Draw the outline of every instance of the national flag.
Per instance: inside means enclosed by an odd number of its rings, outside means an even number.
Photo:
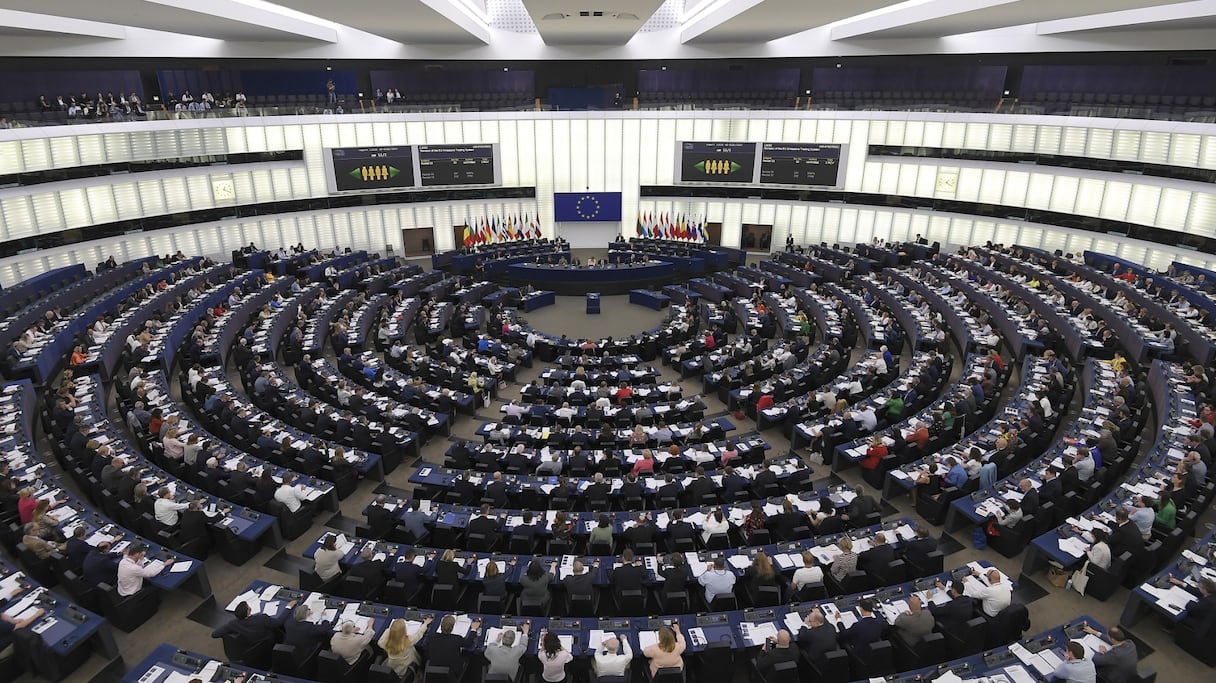
[[[472,245],[472,232],[469,226],[466,221],[463,232],[463,246],[468,247]]]
[[[635,230],[635,234],[640,237],[643,233],[642,226],[643,216],[642,212],[639,211]]]

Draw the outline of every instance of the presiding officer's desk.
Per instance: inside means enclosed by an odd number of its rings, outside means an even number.
[[[1216,581],[1216,529],[1194,543],[1152,578],[1132,590],[1120,618],[1120,624],[1127,626],[1133,625],[1149,612],[1157,614],[1159,618],[1171,623],[1178,623],[1189,604],[1199,599],[1198,583],[1201,577]],[[1173,585],[1170,578],[1184,582],[1183,586]]]
[[[241,665],[223,662],[202,654],[177,648],[169,644],[161,644],[130,669],[121,680],[125,683],[174,683],[197,679],[205,683],[228,683],[239,680],[243,683],[258,683],[262,681],[277,681],[281,683],[310,683],[306,680],[266,672]]]
[[[108,659],[118,656],[118,650],[109,625],[104,618],[77,605],[31,580],[26,574],[0,558],[0,609],[5,617],[17,621],[25,619],[33,610],[42,609],[45,613],[27,627],[33,633],[39,636],[53,657],[45,658],[39,663],[46,669],[39,669],[53,680],[61,680],[71,673],[94,652]]]
[[[490,272],[515,285],[527,284],[569,294],[581,295],[590,292],[600,292],[606,294],[623,294],[640,286],[665,284],[677,278],[680,270],[676,264],[669,260],[649,260],[643,263],[615,264],[589,267],[585,266],[521,262],[503,266]]]

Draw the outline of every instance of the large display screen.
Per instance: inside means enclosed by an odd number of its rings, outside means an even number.
[[[835,143],[777,142],[696,142],[682,141],[677,143],[676,183],[696,183],[694,184],[817,187],[840,187],[844,177],[847,145]]]
[[[453,185],[491,185],[496,183],[494,146],[490,144],[476,144],[472,145],[439,145],[417,146],[421,187],[429,187]]]
[[[681,174],[676,182],[733,183],[750,184],[755,182],[756,143],[748,142],[681,142],[680,147],[680,158],[678,166]]]
[[[408,146],[394,147],[344,148],[330,149],[334,184],[333,190],[340,192],[413,188],[415,184],[413,148]]]
[[[841,144],[791,143],[763,143],[761,151],[759,182],[765,184],[824,186],[837,186],[840,169]]]
[[[500,164],[497,159],[497,145],[490,143],[471,143],[458,145],[389,146],[350,148],[330,148],[326,150],[328,190],[332,193],[347,193],[412,190],[451,186],[491,186],[501,184]]]

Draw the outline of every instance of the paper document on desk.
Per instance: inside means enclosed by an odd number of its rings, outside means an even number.
[[[252,607],[257,607],[260,603],[259,594],[253,591],[247,591],[236,596],[229,602],[225,608],[226,611],[233,611],[239,604],[243,602],[248,604]]]
[[[788,611],[784,617],[784,623],[787,630],[796,637],[803,625],[803,617],[797,611]]]
[[[754,646],[764,644],[768,638],[777,638],[777,629],[775,624],[771,622],[759,623],[745,623],[740,624],[740,628],[745,640],[749,646]]]
[[[1013,683],[1036,683],[1036,679],[1023,667],[1019,665],[1014,665],[1005,668],[1003,671]]]
[[[193,561],[182,561],[180,562],[176,562],[170,566],[169,573],[182,573],[187,572],[193,567]]]
[[[651,645],[654,645],[658,643],[658,631],[638,631],[639,646],[641,650],[643,650]]]
[[[751,565],[751,558],[744,554],[736,554],[727,558],[728,564],[732,567],[739,570],[744,570]]]

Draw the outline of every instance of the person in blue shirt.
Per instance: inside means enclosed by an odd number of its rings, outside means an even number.
[[[1047,681],[1062,681],[1068,683],[1096,683],[1096,670],[1092,659],[1086,659],[1084,646],[1076,640],[1067,642],[1063,660],[1059,666],[1047,677]]]
[[[961,488],[965,486],[968,478],[966,470],[956,458],[949,456],[946,460],[946,465],[950,468],[945,476],[944,480],[947,485],[952,487]]]
[[[983,402],[985,398],[984,390],[981,384],[978,380],[974,380],[971,385],[971,389],[977,405]]]

